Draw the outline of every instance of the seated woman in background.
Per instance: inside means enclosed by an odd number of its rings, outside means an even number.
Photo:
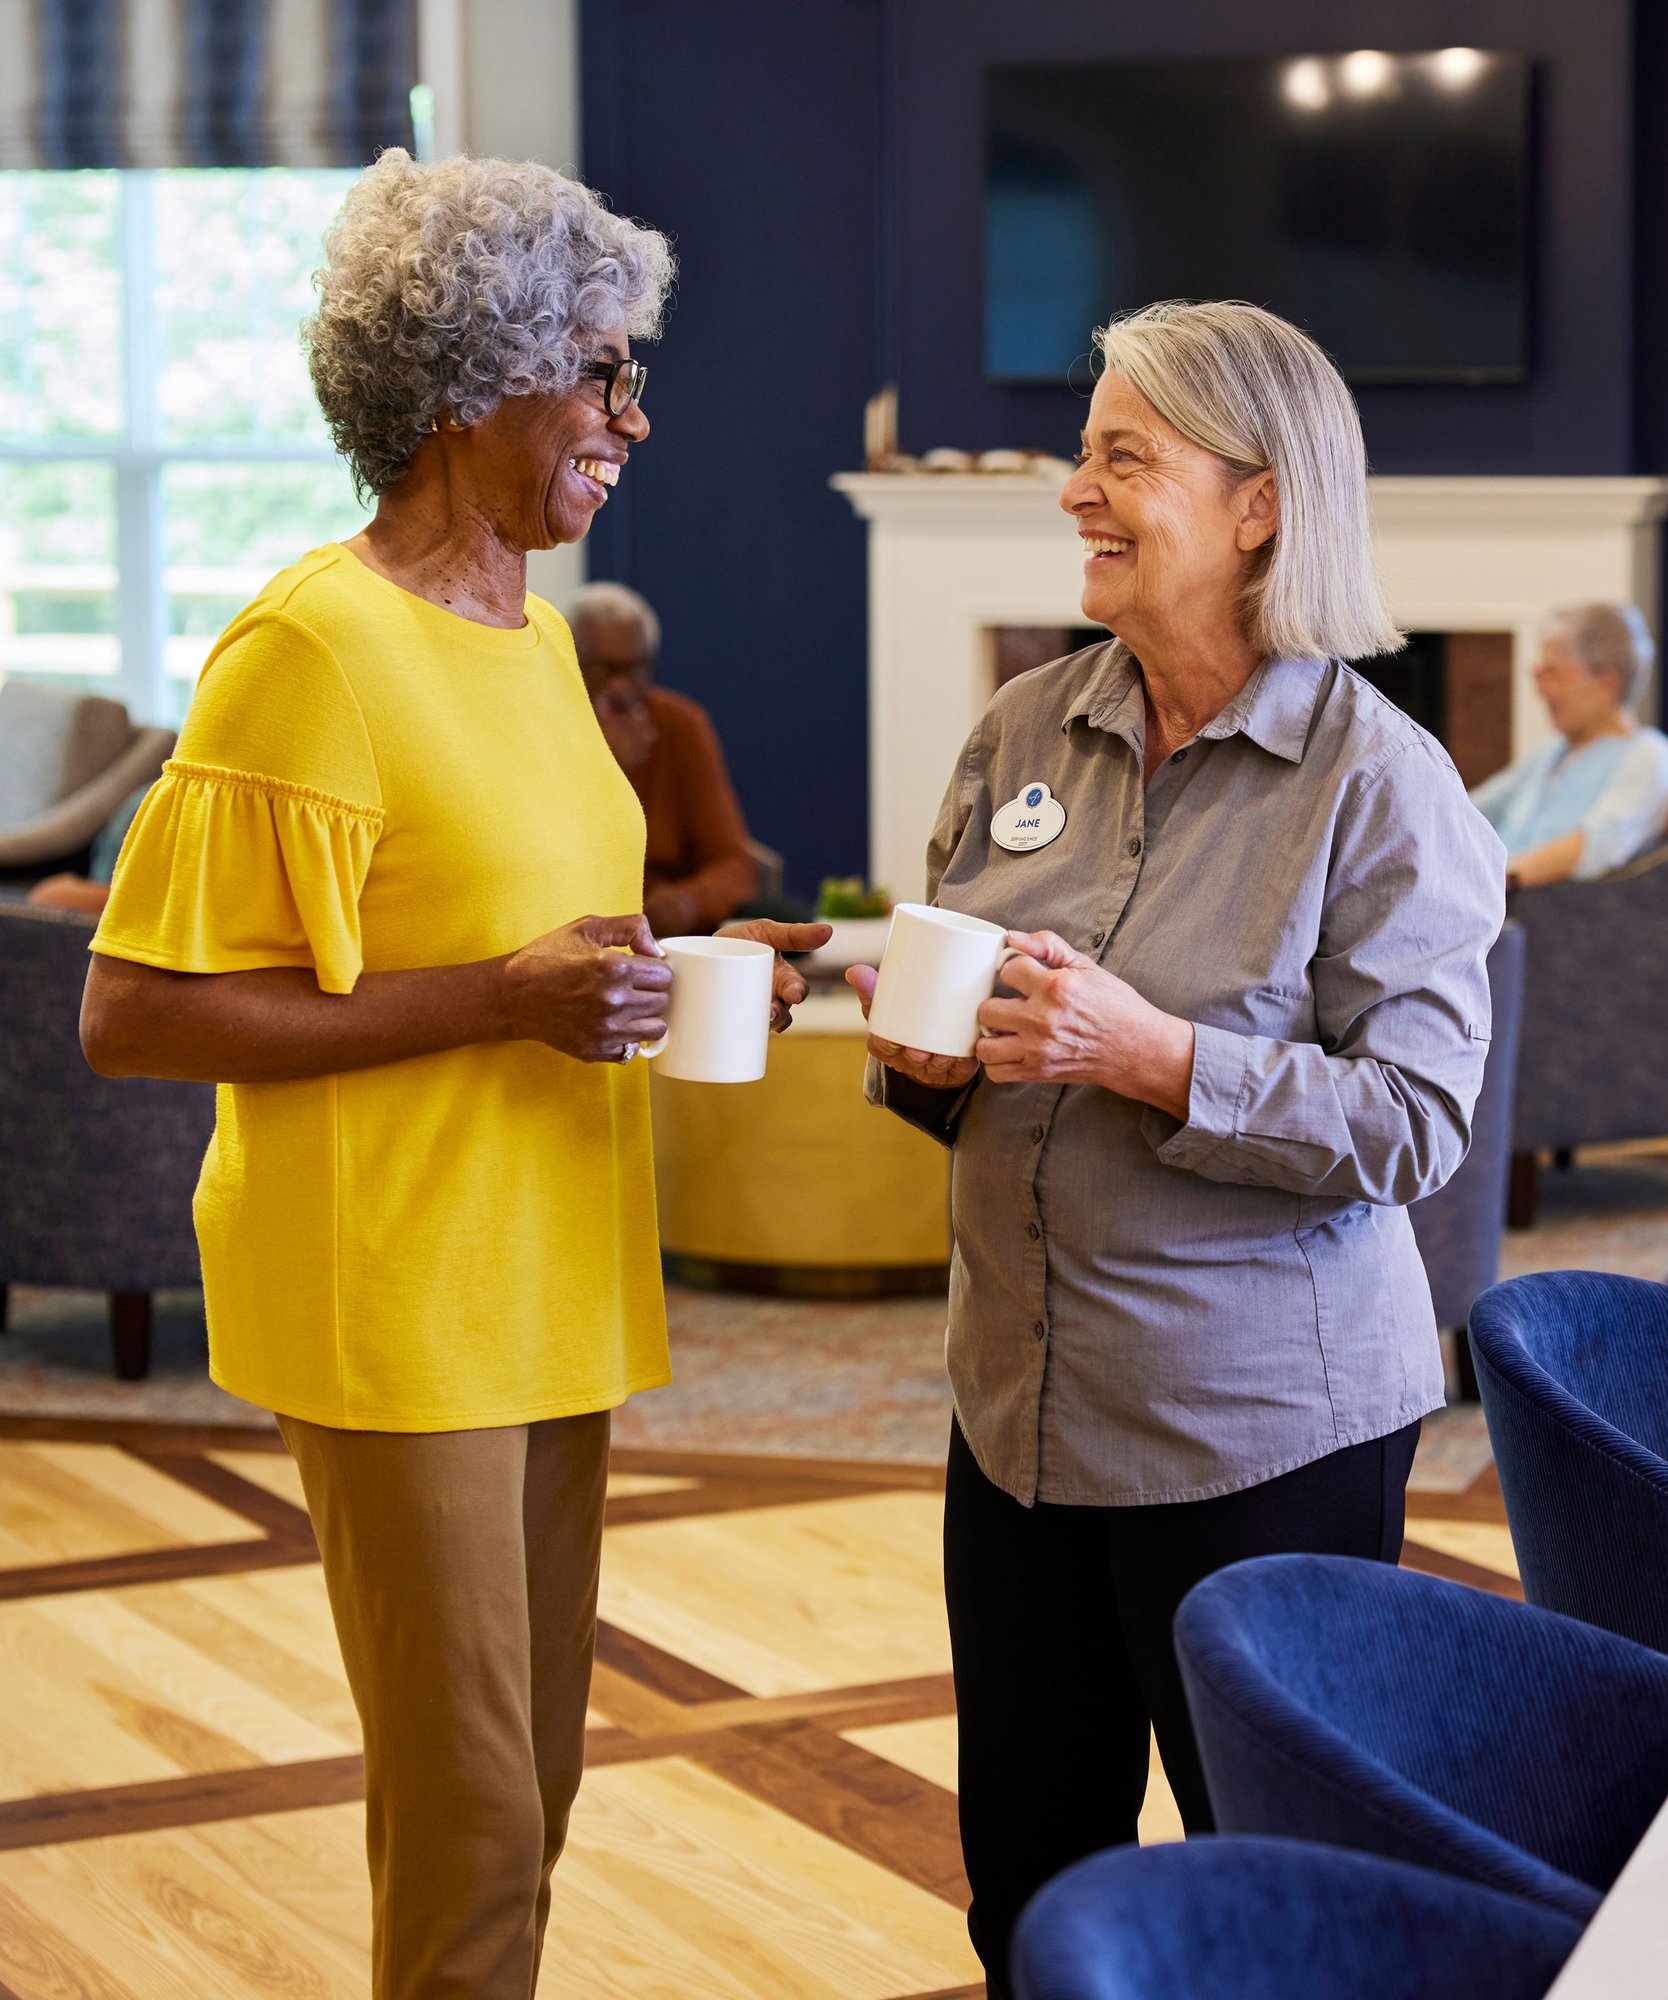
[[[1642,614],[1633,605],[1596,603],[1556,612],[1548,622],[1533,678],[1559,736],[1477,787],[1470,797],[1500,835],[1508,850],[1508,888],[1535,887],[1570,879],[1590,880],[1632,859],[1661,834],[1668,819],[1668,736],[1638,722],[1635,710],[1648,678],[1655,648]]]

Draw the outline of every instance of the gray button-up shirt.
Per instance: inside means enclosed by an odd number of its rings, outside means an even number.
[[[1097,1087],[976,1082],[961,1094],[927,1091],[871,1064],[869,1095],[952,1145],[954,1249],[947,1354],[961,1427],[987,1477],[1019,1500],[1113,1505],[1194,1500],[1246,1488],[1347,1445],[1387,1434],[1443,1404],[1432,1303],[1404,1205],[1438,1189],[1464,1157],[1491,1027],[1485,956],[1504,919],[1504,851],[1437,743],[1341,664],[1266,662],[1222,713],[1142,784],[1144,689],[1128,651],[1112,641],[1023,676],[1000,691],[963,751],[930,845],[929,892],[941,905],[1025,930],[1051,929],[1197,1031],[1187,1122]],[[1035,782],[1048,786],[1068,815],[1059,838],[1026,854],[993,843],[992,815]]]

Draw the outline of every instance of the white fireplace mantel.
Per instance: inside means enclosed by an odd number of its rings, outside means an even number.
[[[832,482],[869,524],[870,872],[900,898],[921,893],[925,843],[957,753],[994,689],[993,627],[1080,623],[1081,557],[1054,482],[999,475],[840,474]],[[1370,481],[1381,572],[1397,623],[1411,630],[1510,632],[1514,641],[1513,743],[1518,755],[1540,741],[1548,727],[1529,681],[1539,628],[1551,609],[1587,600],[1632,599],[1656,622],[1661,521],[1668,512],[1668,481],[1648,478],[1384,477]]]

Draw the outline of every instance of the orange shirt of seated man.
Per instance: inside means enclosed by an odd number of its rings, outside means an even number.
[[[659,620],[645,599],[622,586],[597,582],[577,593],[567,613],[582,671],[605,737],[643,805],[648,827],[644,911],[656,936],[709,933],[757,894],[758,873],[745,823],[711,719],[696,702],[653,684],[652,672],[659,645]]]

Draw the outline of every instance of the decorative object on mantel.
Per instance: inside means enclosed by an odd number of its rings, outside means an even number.
[[[892,469],[899,456],[897,420],[898,391],[896,384],[885,384],[864,406],[864,468],[871,473]]]
[[[1075,470],[1070,461],[1036,450],[995,449],[977,453],[942,446],[926,453],[917,461],[906,460],[888,469],[937,475],[946,474],[1028,478],[1060,484]]]
[[[1021,477],[1061,484],[1075,470],[1071,461],[1041,451],[1000,448],[977,453],[950,447],[937,447],[918,457],[901,451],[897,440],[898,391],[895,384],[886,384],[864,407],[864,459],[866,472],[909,475],[990,475],[1008,478]]]
[[[1070,461],[1035,450],[994,449],[979,454],[948,447],[938,447],[916,459],[898,453],[881,469],[894,473],[930,475],[990,476],[1001,478],[1025,478],[1059,486],[1075,469]]]

